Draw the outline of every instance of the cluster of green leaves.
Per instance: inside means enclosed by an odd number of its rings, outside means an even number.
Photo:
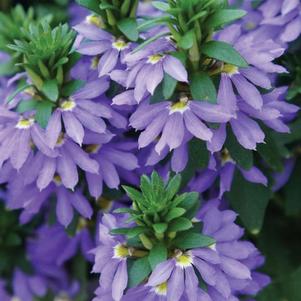
[[[191,242],[189,236],[194,236],[195,232],[199,233],[200,229],[192,221],[200,205],[199,197],[198,193],[193,192],[177,195],[181,185],[181,176],[177,175],[170,179],[166,185],[157,172],[153,172],[150,178],[145,175],[141,177],[140,191],[128,186],[123,187],[133,202],[133,208],[124,208],[116,210],[117,213],[128,213],[130,216],[129,221],[134,221],[137,226],[133,227],[120,229],[115,229],[112,233],[121,234],[126,234],[130,239],[139,235],[142,242],[147,249],[152,249],[157,242],[164,242],[167,248],[171,248],[188,249],[203,246],[202,235],[198,233],[200,241]],[[188,241],[194,244],[189,246]],[[183,241],[183,237],[188,238]]]
[[[129,269],[129,286],[131,287],[136,285],[143,281],[156,266],[158,264],[174,254],[174,250],[187,250],[197,248],[207,247],[214,244],[215,240],[209,236],[202,235],[202,222],[193,222],[200,205],[200,201],[198,193],[194,192],[178,194],[181,184],[181,176],[177,175],[171,178],[166,184],[155,170],[149,178],[144,174],[141,178],[140,191],[134,188],[126,186],[123,187],[133,203],[132,208],[122,208],[115,211],[117,213],[125,213],[129,215],[128,223],[131,223],[129,227],[113,229],[111,233],[115,235],[126,235],[128,246],[132,246],[138,248],[141,256],[130,260]]]
[[[11,9],[9,13],[0,11],[0,50],[10,55],[12,59],[5,63],[1,62],[0,67],[0,75],[10,75],[16,72],[15,64],[21,62],[22,58],[20,53],[14,51],[7,46],[15,41],[13,40],[29,40],[28,31],[30,24],[37,24],[40,20],[36,19],[33,9],[31,8],[26,11],[21,5],[17,5],[15,8]],[[51,17],[49,15],[43,18],[44,19],[51,20]]]
[[[28,39],[14,40],[14,44],[8,44],[9,49],[13,50],[17,55],[22,57],[22,61],[18,65],[22,70],[26,71],[28,78],[30,78],[32,84],[25,84],[20,86],[8,99],[9,102],[17,94],[28,88],[32,88],[34,92],[32,100],[26,100],[20,103],[18,110],[22,112],[36,110],[36,121],[44,128],[47,124],[53,108],[57,105],[61,97],[68,97],[77,89],[82,86],[83,82],[79,81],[69,80],[69,72],[71,68],[79,58],[78,54],[72,50],[75,37],[75,32],[71,30],[67,24],[57,26],[52,28],[47,20],[43,20],[37,24],[31,24],[27,27],[23,27],[21,30]]]
[[[130,41],[138,41],[139,35],[138,28],[136,18],[136,14],[139,2],[139,0],[80,0],[76,0],[78,4],[82,6],[87,8],[96,14],[101,20],[103,28],[111,32],[117,37],[125,37]]]

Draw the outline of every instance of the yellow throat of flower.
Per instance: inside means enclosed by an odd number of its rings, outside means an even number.
[[[125,246],[121,244],[119,244],[114,247],[114,258],[118,259],[122,259],[127,257],[131,254],[129,254],[129,249]]]
[[[102,21],[101,17],[94,15],[90,15],[86,17],[86,22],[89,24],[94,25],[98,27],[103,28],[104,26],[103,19]]]
[[[167,294],[167,282],[165,282],[155,287],[155,293],[158,295],[162,296],[166,296]]]
[[[120,39],[116,40],[112,45],[113,47],[119,51],[126,49],[128,46],[128,45],[124,40]]]
[[[34,123],[34,118],[30,118],[26,119],[25,118],[21,118],[16,125],[16,128],[21,129],[29,129]]]
[[[60,108],[64,111],[71,111],[76,107],[76,103],[73,100],[69,99],[70,100],[66,100],[61,103]]]
[[[160,54],[154,54],[156,55],[152,55],[148,57],[148,61],[147,62],[151,64],[155,64],[159,62],[164,56]]]
[[[170,106],[170,109],[171,113],[177,112],[181,112],[182,113],[186,110],[188,109],[188,101],[189,103],[188,97],[184,96],[185,97],[181,97],[179,101],[174,103]]]
[[[223,67],[222,72],[225,73],[229,74],[231,76],[235,74],[239,73],[239,71],[238,67],[230,64],[225,64]]]
[[[177,251],[175,258],[178,266],[185,268],[191,266],[193,262],[193,258],[191,254],[188,252],[184,253],[180,251]]]

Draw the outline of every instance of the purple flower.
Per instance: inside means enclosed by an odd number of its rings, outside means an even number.
[[[301,6],[300,1],[296,0],[290,0],[278,1],[268,0],[258,8],[262,12],[264,19],[260,24],[273,26],[280,29],[280,40],[284,42],[291,42],[298,38],[301,32]]]
[[[62,129],[62,122],[63,120],[64,127],[68,136],[80,145],[82,144],[85,132],[84,127],[96,133],[104,133],[106,130],[106,124],[102,118],[111,118],[112,116],[110,110],[105,105],[91,101],[91,99],[98,97],[106,91],[109,87],[109,82],[105,79],[98,79],[90,82],[83,88],[74,94],[67,100],[62,100],[59,108],[55,110],[49,120],[46,132],[50,147],[54,148],[61,133]]]
[[[131,143],[124,138],[116,141],[111,141],[112,135],[109,139],[105,136],[90,133],[85,138],[84,142],[86,146],[86,150],[90,153],[91,158],[97,162],[99,166],[99,171],[97,174],[86,171],[86,177],[90,194],[95,198],[97,198],[101,196],[103,188],[103,181],[110,189],[117,189],[120,184],[120,174],[124,171],[132,171],[138,168],[138,161],[135,155],[131,153],[133,145],[136,150],[136,143]]]
[[[127,257],[130,256],[130,249],[126,247],[124,239],[119,236],[113,236],[109,233],[111,229],[118,228],[119,224],[115,217],[109,214],[104,214],[102,221],[99,226],[98,234],[99,236],[99,245],[92,251],[95,256],[95,263],[93,267],[93,273],[101,273],[100,280],[100,286],[96,292],[99,297],[94,300],[109,300],[120,301],[127,286],[128,279],[127,268]]]
[[[227,113],[221,105],[214,105],[206,102],[190,101],[186,98],[184,98],[175,103],[165,101],[157,104],[149,105],[146,103],[141,104],[136,111],[130,118],[130,125],[137,130],[143,130],[139,137],[138,143],[140,148],[146,147],[152,142],[161,134],[161,136],[155,147],[156,152],[160,154],[163,149],[167,146],[172,150],[177,148],[182,145],[186,132],[204,141],[210,141],[212,138],[212,132],[203,121],[220,123],[221,122],[227,122],[233,115]]]
[[[122,300],[123,301],[139,300],[158,301],[168,301],[167,297],[168,287],[167,283],[164,283],[154,287],[142,286],[135,288],[129,290]],[[212,301],[212,300],[208,294],[201,289],[198,289],[197,293],[192,296],[196,299],[189,299],[189,298],[186,293],[182,295],[180,300],[183,301]],[[189,281],[190,275],[188,275],[188,277],[187,281]],[[97,299],[94,301],[98,301]],[[175,300],[177,299],[173,299],[171,300]]]
[[[5,281],[4,281],[0,279],[0,300],[5,301],[11,301],[11,295],[10,297],[7,291],[6,292],[5,285],[6,287]]]
[[[110,74],[120,63],[123,63],[125,55],[131,51],[131,43],[127,43],[122,39],[117,39],[112,35],[108,32],[100,28],[97,23],[99,19],[95,16],[88,16],[87,21],[75,26],[74,28],[84,39],[77,48],[77,51],[82,54],[92,56],[101,55],[98,64],[98,73],[99,77]]]
[[[0,132],[1,145],[0,148],[0,168],[5,161],[9,159],[13,167],[18,170],[23,166],[32,150],[32,144],[38,148],[41,152],[50,157],[54,157],[58,154],[54,150],[50,149],[46,142],[45,135],[43,131],[35,121],[33,116],[29,115],[20,115],[17,113],[1,107],[0,110],[0,118],[2,125]]]
[[[20,270],[16,269],[14,273],[13,282],[13,289],[15,298],[19,299],[23,301],[33,301],[35,297],[42,297],[46,295],[47,291],[47,284],[44,278],[40,276],[30,276],[25,274]]]
[[[263,143],[266,136],[255,119],[260,120],[269,127],[278,132],[283,133],[287,133],[290,131],[288,126],[284,122],[286,117],[296,113],[299,109],[296,105],[290,104],[285,101],[283,96],[287,88],[278,88],[260,97],[263,101],[261,109],[256,109],[244,101],[239,97],[235,96],[232,89],[230,80],[227,76],[222,75],[221,81],[219,89],[218,100],[219,104],[226,108],[230,108],[232,113],[236,112],[236,118],[232,118],[229,123],[230,123],[232,130],[240,144],[247,149],[255,150],[258,143]],[[222,124],[214,133],[212,140],[206,144],[208,144],[208,149],[212,152],[220,151],[226,139],[226,124]]]
[[[257,41],[256,36],[253,32],[242,34],[241,26],[236,24],[228,27],[217,35],[219,40],[232,44],[235,48],[245,59],[250,65],[248,68],[239,68],[233,65],[225,64],[222,67],[222,76],[231,82],[227,84],[228,96],[231,99],[232,103],[228,102],[228,107],[231,111],[236,109],[236,103],[232,85],[233,84],[244,102],[255,109],[260,110],[263,105],[262,95],[256,87],[257,86],[264,89],[271,89],[272,87],[268,73],[281,73],[286,71],[283,67],[275,64],[272,61],[276,58],[282,55],[285,49],[271,39],[262,44],[262,41]]]
[[[224,193],[230,191],[232,183],[234,176],[235,170],[238,169],[245,179],[250,182],[255,183],[261,184],[267,186],[268,181],[265,175],[256,166],[252,166],[250,169],[246,170],[240,167],[231,157],[227,149],[225,149],[221,152],[211,156],[208,167],[198,172],[195,178],[190,182],[189,186],[191,191],[197,191],[202,193],[212,187],[218,177],[219,179],[219,197],[222,197]]]
[[[188,82],[188,75],[186,70],[181,61],[168,53],[175,50],[170,41],[166,39],[160,39],[148,45],[144,48],[134,53],[129,53],[125,58],[125,62],[127,65],[127,76],[125,84],[127,88],[133,87],[134,89],[133,94],[135,99],[138,103],[149,94],[153,94],[157,86],[160,84],[164,77],[164,73],[168,74],[179,82]]]

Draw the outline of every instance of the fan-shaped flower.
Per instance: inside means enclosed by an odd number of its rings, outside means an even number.
[[[87,21],[73,27],[84,39],[81,42],[77,49],[78,52],[82,54],[92,56],[101,55],[98,64],[98,71],[99,77],[107,75],[123,62],[126,54],[130,52],[132,47],[131,43],[128,43],[121,38],[117,39],[112,35],[108,32],[100,28],[98,22],[98,18],[94,16],[89,16],[85,19]]]
[[[92,131],[99,133],[104,133],[106,130],[106,124],[102,118],[112,118],[111,111],[103,104],[91,101],[93,99],[104,93],[109,87],[109,83],[107,79],[101,79],[88,82],[85,87],[73,94],[69,99],[61,100],[59,108],[55,110],[49,120],[46,132],[50,147],[54,147],[56,144],[62,129],[62,120],[64,125],[67,135],[77,143],[81,145],[85,134],[84,127]]]
[[[164,78],[164,73],[168,74],[175,79],[181,82],[188,82],[188,75],[186,70],[180,60],[168,53],[174,50],[174,48],[170,41],[166,39],[160,39],[148,45],[144,48],[134,53],[129,53],[125,58],[125,62],[127,65],[127,71],[126,88],[134,87],[134,97],[138,103],[145,97],[150,94],[153,94],[156,88]]]
[[[139,147],[145,147],[155,140],[161,134],[158,142],[156,145],[155,149],[159,155],[166,145],[172,150],[177,148],[183,144],[185,133],[189,133],[198,138],[205,141],[210,141],[212,138],[212,132],[203,121],[219,123],[228,121],[231,117],[235,116],[225,111],[225,109],[220,105],[214,105],[206,102],[190,101],[185,97],[175,103],[166,101],[157,104],[149,105],[146,103],[141,104],[136,111],[130,118],[130,125],[137,130],[143,130],[138,141]]]
[[[47,145],[45,135],[42,129],[35,121],[34,117],[30,115],[21,115],[17,113],[1,107],[0,110],[0,117],[2,124],[0,132],[1,143],[0,150],[0,164],[1,168],[5,161],[9,159],[13,167],[19,170],[23,166],[32,150],[32,145],[36,146],[41,152],[50,157],[54,157],[58,154]]]
[[[101,273],[100,280],[100,286],[96,293],[100,299],[105,298],[102,300],[109,300],[120,301],[127,286],[128,279],[127,268],[127,258],[130,254],[131,250],[124,245],[125,241],[121,236],[112,236],[109,231],[118,227],[119,223],[113,215],[105,214],[102,219],[102,222],[99,226],[99,230],[98,232],[100,244],[93,250],[93,254],[95,254],[95,263],[93,267],[93,273]]]

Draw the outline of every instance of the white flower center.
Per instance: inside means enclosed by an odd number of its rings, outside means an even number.
[[[60,106],[60,108],[64,111],[71,111],[76,107],[76,103],[72,100],[65,100],[67,101],[63,101]]]
[[[213,244],[208,247],[211,249],[211,250],[216,251],[216,243]]]
[[[20,301],[22,300],[18,297],[14,296],[11,298],[11,301]]]
[[[16,125],[16,128],[21,129],[29,129],[34,123],[34,118],[30,118],[26,119],[25,118],[21,118]]]

